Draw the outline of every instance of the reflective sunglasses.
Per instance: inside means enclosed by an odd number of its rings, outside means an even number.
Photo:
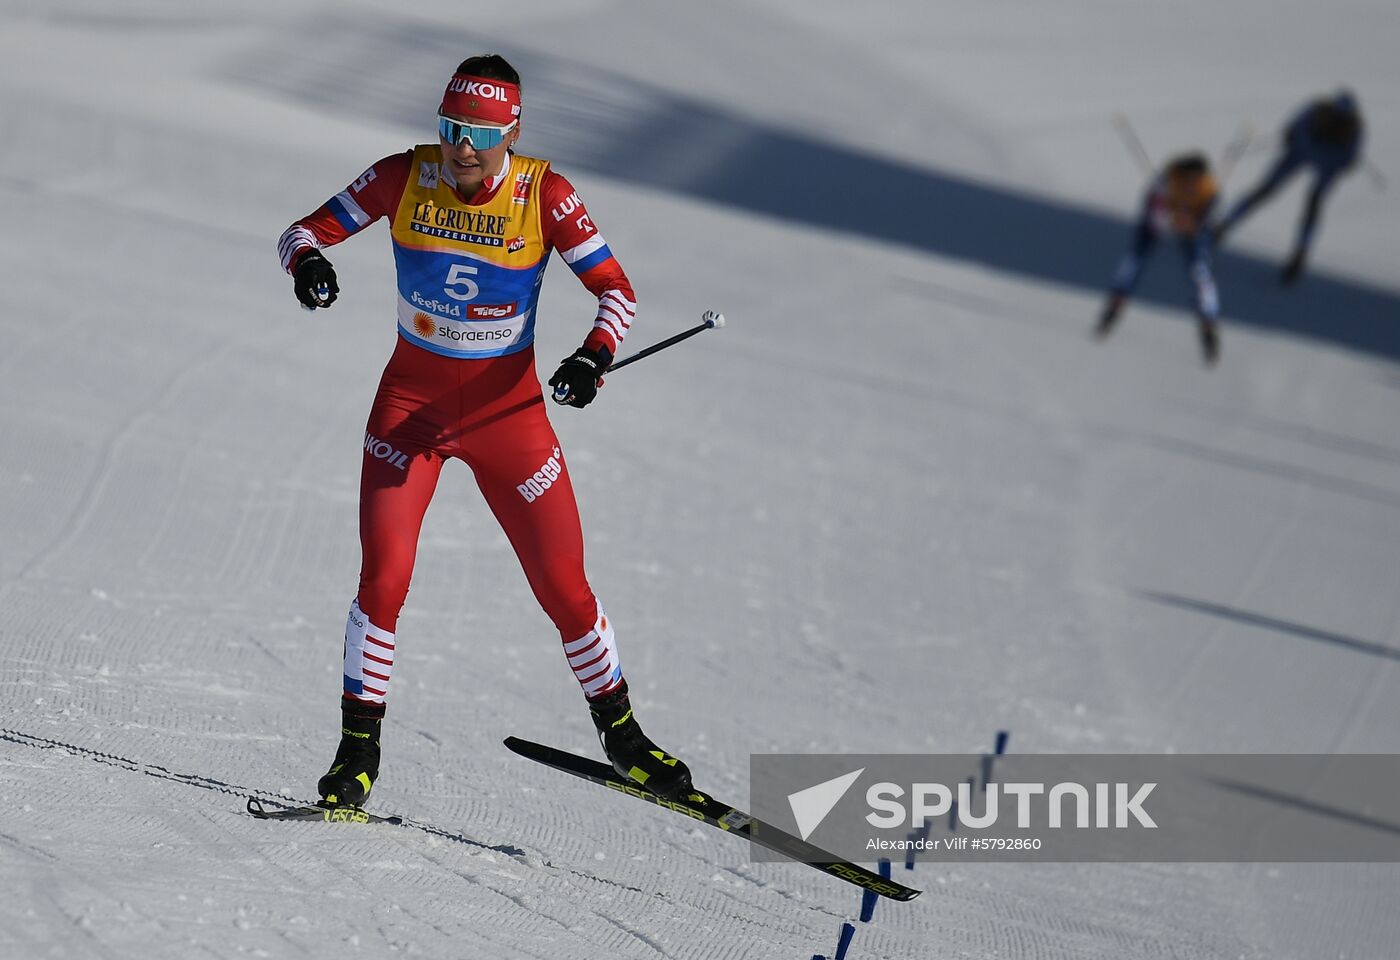
[[[506,135],[516,127],[518,121],[514,121],[504,126],[469,124],[439,114],[439,135],[450,144],[455,145],[466,143],[470,144],[474,150],[488,150],[503,142]]]

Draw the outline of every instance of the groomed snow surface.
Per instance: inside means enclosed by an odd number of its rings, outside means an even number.
[[[302,312],[275,260],[276,236],[382,156],[429,138],[442,82],[465,55],[500,50],[525,74],[525,151],[549,157],[574,181],[639,292],[634,350],[723,310],[730,324],[613,376],[590,409],[553,411],[581,501],[592,581],[614,621],[640,719],[715,794],[746,803],[750,752],[983,752],[1002,729],[1017,752],[1395,752],[1400,749],[1400,134],[1399,7],[1369,2],[800,2],[463,4],[256,0],[235,4],[0,1],[0,704],[0,956],[7,958],[785,958],[829,954],[860,893],[801,865],[751,864],[742,843],[517,759],[500,745],[512,734],[598,755],[578,689],[507,545],[460,463],[444,471],[405,608],[375,807],[442,831],[255,822],[240,811],[244,791],[309,798],[336,745],[342,625],[358,576],[357,497],[362,424],[394,335],[391,260],[383,224],[331,252],[343,293],[332,311]],[[1400,870],[1389,864],[924,865],[899,875],[928,892],[858,925],[851,958],[1393,958],[1400,943]],[[1369,116],[1368,154],[1390,187],[1359,171],[1331,197],[1310,274],[1293,291],[1276,286],[1304,189],[1296,183],[1242,227],[1218,265],[1225,314],[1221,365],[1204,369],[1175,250],[1163,251],[1112,341],[1087,336],[1143,185],[1109,118],[1125,112],[1153,155],[1222,147],[1246,120],[1258,137],[1225,188],[1236,197],[1269,163],[1277,130],[1296,106],[1346,82]],[[587,332],[591,299],[557,262],[546,280],[537,344],[543,378]]]

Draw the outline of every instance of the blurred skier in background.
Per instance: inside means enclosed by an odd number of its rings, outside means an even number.
[[[365,801],[379,773],[381,724],[396,654],[396,622],[408,591],[422,521],[447,458],[464,460],[524,569],[530,588],[559,633],[567,661],[581,687],[605,753],[618,772],[661,796],[679,796],[691,789],[688,767],[649,740],[633,714],[610,620],[585,577],[583,537],[569,471],[547,414],[534,362],[533,339],[539,291],[551,250],[556,250],[598,302],[582,344],[549,379],[555,401],[582,409],[592,401],[636,311],[631,284],[571,184],[545,161],[513,152],[521,131],[520,77],[503,57],[492,55],[467,59],[449,80],[439,109],[438,140],[380,160],[314,212],[292,224],[279,239],[279,255],[300,302],[309,310],[331,307],[339,292],[337,275],[322,251],[387,216],[397,272],[397,341],[373,402],[363,443],[360,503],[361,570],[358,593],[350,608],[343,647],[342,737],[330,769],[317,783],[323,806],[359,805]],[[460,680],[464,690],[491,687],[502,636],[482,636]]]
[[[1360,156],[1364,125],[1355,96],[1349,91],[1344,90],[1332,96],[1311,102],[1291,119],[1282,135],[1282,153],[1256,187],[1235,203],[1215,228],[1214,241],[1218,245],[1229,231],[1303,167],[1311,167],[1315,176],[1300,222],[1292,254],[1280,273],[1281,283],[1292,284],[1300,276],[1316,232],[1322,202],[1338,177],[1352,168]]]
[[[1218,196],[1218,189],[1205,154],[1194,152],[1174,157],[1149,184],[1130,247],[1120,260],[1111,285],[1108,298],[1094,331],[1095,337],[1101,342],[1112,332],[1149,256],[1163,237],[1172,237],[1178,242],[1194,292],[1200,342],[1205,362],[1211,366],[1217,361],[1219,352],[1218,321],[1219,305],[1218,294],[1211,267],[1212,245],[1209,218]]]

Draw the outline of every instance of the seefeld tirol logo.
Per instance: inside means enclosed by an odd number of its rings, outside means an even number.
[[[467,317],[471,319],[500,319],[513,316],[516,311],[516,303],[489,305],[483,304],[467,306]]]
[[[448,304],[435,299],[426,298],[416,290],[411,293],[410,300],[424,311],[430,311],[435,314],[453,317],[459,317],[463,314],[461,304]]]

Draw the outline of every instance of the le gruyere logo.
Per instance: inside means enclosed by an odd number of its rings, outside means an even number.
[[[504,236],[509,225],[509,217],[487,214],[474,210],[441,206],[432,201],[414,203],[410,227],[415,232],[435,237],[476,244],[498,247],[505,247]]]

